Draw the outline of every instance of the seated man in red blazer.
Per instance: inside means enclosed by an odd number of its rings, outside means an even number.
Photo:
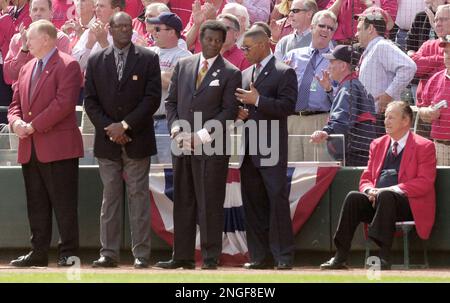
[[[431,141],[410,132],[413,113],[409,105],[401,101],[394,101],[388,105],[385,116],[386,135],[371,142],[368,166],[362,174],[359,186],[359,192],[355,191],[350,192],[345,199],[341,212],[337,230],[334,236],[334,242],[337,248],[335,256],[320,266],[321,269],[346,269],[346,262],[354,233],[360,222],[368,223],[368,237],[380,247],[380,264],[382,270],[390,269],[389,257],[395,231],[395,221],[415,221],[417,232],[420,238],[425,239],[429,237],[435,218],[435,193],[434,184],[436,173],[436,165],[435,146]]]

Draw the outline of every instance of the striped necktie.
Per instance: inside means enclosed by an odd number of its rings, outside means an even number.
[[[29,98],[31,101],[31,97],[32,98],[38,82],[43,70],[43,62],[40,58],[37,63],[37,67],[31,79],[30,86],[30,93]]]
[[[198,89],[204,78],[208,70],[208,61],[206,60],[204,60],[202,64],[202,66],[200,70],[199,71],[196,82],[196,88]]]
[[[303,111],[308,108],[308,104],[310,93],[310,88],[315,75],[316,64],[317,56],[319,52],[318,49],[314,49],[311,57],[306,67],[299,89],[298,99],[295,110],[297,112]]]

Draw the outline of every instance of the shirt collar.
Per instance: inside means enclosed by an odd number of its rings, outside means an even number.
[[[56,51],[56,47],[55,47],[51,50],[41,59],[43,63],[43,68],[44,68],[52,56],[55,52]]]
[[[272,59],[273,55],[271,52],[268,56],[263,59],[260,63],[261,67],[260,70],[262,71],[270,60]]]
[[[328,53],[330,51],[330,47],[329,45],[326,47],[321,49],[317,49],[319,52],[319,54]],[[312,42],[309,47],[309,54],[311,55],[316,48],[313,47],[312,44]]]
[[[371,48],[381,40],[384,39],[383,37],[379,36],[375,38],[370,41],[367,46],[365,51],[364,52],[364,53],[368,52]]]
[[[131,46],[131,43],[129,44],[125,47],[121,49],[117,48],[113,43],[113,48],[115,52],[116,53],[123,52],[125,56],[127,55]]]
[[[209,69],[213,64],[218,57],[218,55],[214,57],[207,59],[205,59],[202,53],[200,53],[200,66],[202,66],[202,63],[206,60],[208,62],[208,71]]]
[[[397,149],[398,153],[405,147],[408,137],[410,133],[410,131],[408,131],[404,136],[397,141],[398,142],[398,146]],[[390,146],[392,147],[395,141],[391,137],[391,144]]]
[[[450,77],[448,69],[446,69],[445,74],[446,78],[450,80]]]

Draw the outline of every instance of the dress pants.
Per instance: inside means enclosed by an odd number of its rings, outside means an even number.
[[[224,227],[224,211],[223,207],[225,199],[226,187],[226,183],[228,172],[229,156],[200,158],[193,156],[185,156],[181,157],[173,157],[174,177],[174,208],[173,212],[174,220],[174,239],[173,260],[194,260],[195,253],[196,231],[196,224],[198,223],[200,230],[200,242],[201,252],[203,260],[218,260],[222,251],[222,238]]]
[[[46,163],[39,162],[36,156],[33,143],[32,147],[31,160],[27,163],[22,165],[22,170],[24,178],[26,190],[28,216],[31,232],[31,242],[33,251],[37,257],[47,257],[52,235],[52,211],[54,211],[59,232],[60,238],[58,249],[58,256],[63,257],[68,256],[77,255],[79,246],[78,213],[77,214],[78,198],[78,158],[57,161]]]
[[[395,229],[395,223],[398,221],[411,221],[413,219],[408,200],[405,196],[388,190],[380,192],[377,196],[376,203],[374,208],[369,200],[367,195],[356,191],[350,192],[346,197],[342,207],[337,230],[334,236],[334,242],[337,248],[337,252],[336,256],[341,262],[347,259],[354,233],[359,224],[363,222],[368,224],[368,237],[376,243],[381,248],[380,253],[382,258],[388,260],[390,249],[392,245]]]
[[[245,156],[240,170],[241,182],[241,188],[245,217],[245,222],[247,241],[251,262],[271,262],[273,261],[292,264],[294,256],[294,238],[288,197],[287,178],[287,167],[282,165],[271,167],[264,167],[258,168],[254,166],[250,156]]]
[[[120,261],[120,248],[122,241],[123,211],[125,190],[124,185],[125,180],[128,202],[128,207],[132,246],[132,253],[135,258],[149,258],[151,249],[150,245],[151,237],[151,223],[149,183],[150,157],[139,159],[132,159],[128,157],[124,148],[122,148],[121,159],[113,160],[102,158],[98,158],[100,176],[103,184],[103,198],[100,219],[100,236],[101,246],[100,255],[109,257],[117,261]]]

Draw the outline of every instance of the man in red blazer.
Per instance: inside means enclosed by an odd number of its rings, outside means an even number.
[[[380,264],[382,270],[390,269],[389,257],[395,231],[395,221],[415,221],[418,235],[423,239],[428,239],[435,219],[435,194],[434,183],[436,175],[436,165],[435,146],[431,141],[410,132],[410,128],[413,116],[411,108],[405,103],[401,101],[390,102],[387,108],[385,118],[386,135],[373,141],[370,147],[369,162],[361,177],[359,188],[360,192],[354,191],[350,192],[345,199],[342,209],[337,230],[334,236],[334,242],[337,248],[335,256],[320,266],[321,269],[346,269],[346,261],[354,233],[360,222],[368,223],[368,237],[380,247]]]
[[[12,261],[10,265],[19,267],[38,266],[48,266],[48,253],[52,230],[52,212],[55,213],[60,236],[60,242],[58,248],[58,267],[71,265],[68,261],[69,257],[77,254],[78,244],[77,198],[78,194],[78,158],[83,156],[83,148],[81,134],[77,126],[75,109],[82,80],[78,62],[68,55],[56,49],[57,31],[54,25],[46,20],[39,20],[32,24],[27,34],[27,45],[34,58],[23,66],[14,89],[13,99],[8,112],[8,118],[12,131],[19,137],[18,160],[21,164],[26,188],[28,216],[30,222],[32,251],[28,254]]]

